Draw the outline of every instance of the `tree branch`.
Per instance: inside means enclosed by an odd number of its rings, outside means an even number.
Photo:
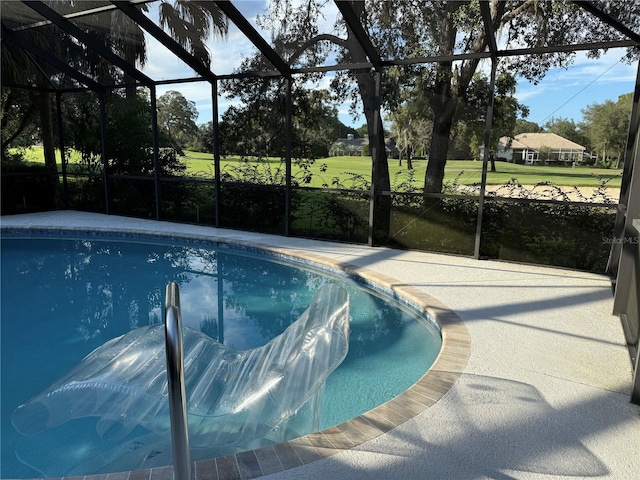
[[[501,26],[506,24],[513,19],[538,3],[537,0],[527,0],[521,5],[515,9],[510,12],[505,13],[500,22]]]
[[[337,45],[344,48],[346,47],[346,40],[331,34],[322,34],[317,36],[310,39],[306,42],[294,52],[288,61],[289,65],[292,65],[307,49],[321,41],[328,41]]]

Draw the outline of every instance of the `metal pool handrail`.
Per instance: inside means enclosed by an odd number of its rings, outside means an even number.
[[[172,282],[166,286],[165,309],[165,334],[167,373],[173,459],[175,480],[191,480],[191,466],[189,446],[185,388],[184,381],[184,366],[182,332],[179,295],[179,289],[177,284]]]

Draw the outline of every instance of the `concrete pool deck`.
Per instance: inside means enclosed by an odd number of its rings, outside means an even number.
[[[196,479],[252,478],[260,475],[265,479],[478,479],[482,478],[515,479],[584,478],[636,479],[640,474],[640,407],[629,403],[632,375],[631,364],[619,318],[611,314],[613,304],[610,281],[604,276],[569,270],[492,261],[478,261],[464,257],[343,244],[79,212],[50,212],[0,218],[1,227],[47,227],[121,229],[173,234],[204,235],[225,241],[257,244],[279,249],[289,249],[366,269],[394,281],[394,285],[427,294],[455,312],[469,338],[468,357],[452,366],[460,369],[438,400],[394,422],[395,427],[350,444],[344,432],[335,432],[343,441],[309,444],[305,450],[313,461],[286,466],[279,456],[279,464],[242,465],[236,457],[222,461],[196,464]],[[103,475],[107,479],[172,478],[171,470]]]

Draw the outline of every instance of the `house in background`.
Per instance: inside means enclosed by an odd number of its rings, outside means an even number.
[[[370,155],[369,144],[368,138],[354,138],[354,134],[348,134],[347,138],[338,138],[331,146],[329,152],[329,156],[366,156]],[[388,139],[386,139],[385,144],[387,155],[396,158],[398,154],[397,148],[394,142]]]
[[[330,156],[342,156],[346,155],[350,156],[355,155],[362,155],[365,142],[368,146],[368,139],[360,138],[354,138],[354,134],[348,134],[347,138],[338,138],[331,146],[329,153]]]
[[[554,133],[522,133],[513,137],[503,137],[499,139],[496,157],[511,163],[515,163],[531,165],[536,164],[564,164],[571,165],[582,161],[586,148]]]

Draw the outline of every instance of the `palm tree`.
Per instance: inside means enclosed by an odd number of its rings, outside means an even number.
[[[123,57],[126,62],[132,65],[138,64],[142,66],[146,64],[147,59],[146,50],[146,43],[143,30],[129,17],[119,10],[114,10],[111,14],[110,34],[112,39],[114,51]],[[135,87],[126,87],[126,97],[128,101],[134,101],[137,95]],[[126,84],[132,84],[134,82],[127,73],[124,73],[124,80]],[[148,6],[142,3],[140,7],[144,12],[148,11]]]
[[[205,41],[211,37],[225,37],[228,32],[228,19],[214,2],[195,0],[174,0],[170,2],[166,0],[162,0],[159,8],[160,22],[163,28],[166,28],[173,37],[181,46],[190,51],[192,55],[209,68],[211,60]]]
[[[225,37],[228,32],[228,19],[213,1],[189,0],[161,0],[158,8],[160,24],[179,44],[206,66],[210,67],[211,59],[205,43],[211,37]],[[121,11],[115,9],[111,14],[111,23],[110,34],[114,50],[124,58],[129,64],[144,66],[147,60],[145,39],[143,31],[134,21]],[[141,4],[137,6],[144,12],[149,12],[148,4]]]

